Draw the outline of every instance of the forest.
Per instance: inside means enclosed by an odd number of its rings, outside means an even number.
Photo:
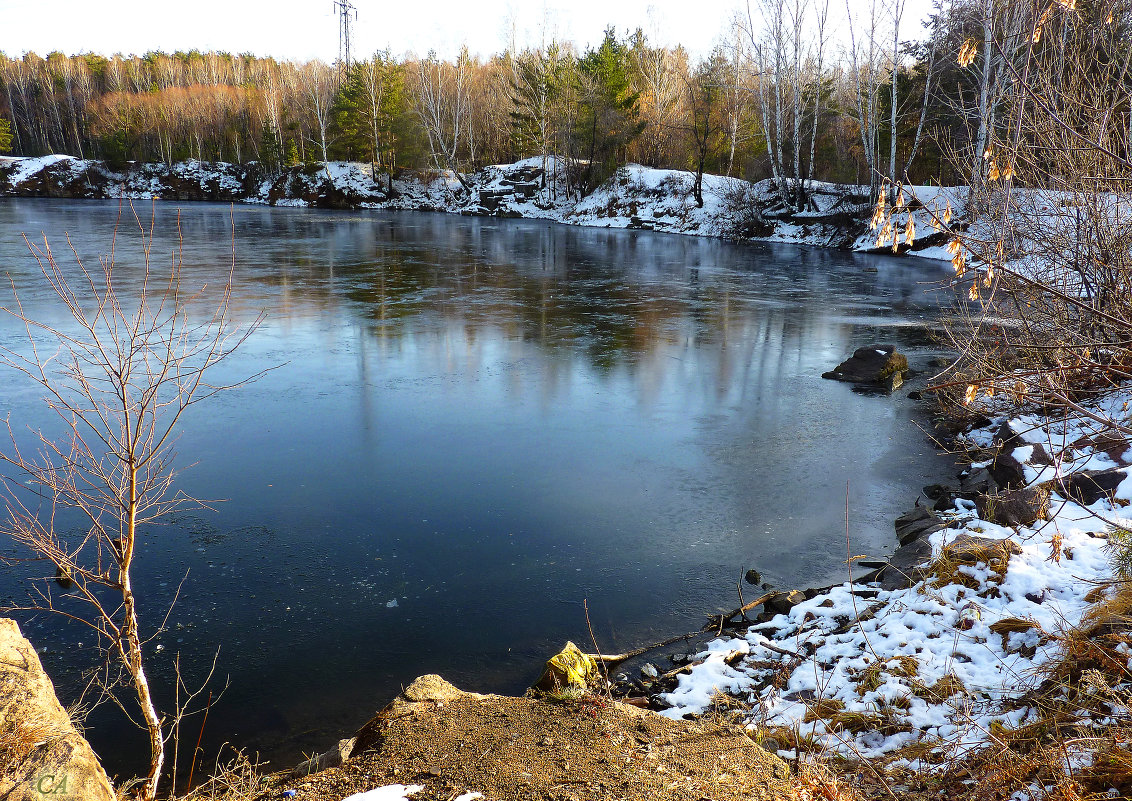
[[[151,52],[140,55],[0,54],[0,150],[28,156],[59,153],[111,162],[254,161],[270,172],[299,163],[332,160],[363,161],[391,174],[398,168],[469,170],[540,154],[560,154],[578,165],[577,192],[588,193],[624,162],[750,178],[817,179],[847,184],[907,178],[916,183],[962,184],[978,177],[998,106],[1009,99],[1011,53],[991,41],[1020,47],[1029,5],[1001,0],[940,0],[923,26],[910,20],[906,0],[853,4],[847,26],[830,0],[756,0],[722,25],[717,47],[696,61],[681,47],[656,46],[641,29],[621,34],[610,27],[599,45],[581,51],[569,42],[551,40],[537,47],[511,47],[486,59],[463,50],[454,61],[385,51],[348,63],[294,62],[227,52]]]

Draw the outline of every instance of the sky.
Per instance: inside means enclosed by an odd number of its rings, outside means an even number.
[[[150,50],[219,50],[275,57],[280,60],[337,59],[339,19],[332,0],[199,0],[173,3],[166,0],[106,0],[97,4],[88,0],[0,0],[0,52],[17,57],[30,50],[44,56],[48,51],[140,54]],[[728,21],[745,0],[454,0],[351,0],[356,8],[352,54],[358,58],[389,46],[396,56],[409,52],[424,55],[433,49],[442,57],[452,58],[462,44],[485,56],[504,50],[513,37],[520,47],[553,38],[572,41],[582,49],[600,42],[605,28],[612,23],[620,35],[641,26],[654,44],[684,45],[695,58],[707,54],[726,29]],[[909,0],[918,9],[926,8],[928,0]],[[844,3],[834,0],[831,5],[843,13]],[[920,28],[913,22],[906,27],[910,35]]]

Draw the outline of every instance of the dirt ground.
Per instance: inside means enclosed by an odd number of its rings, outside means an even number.
[[[777,801],[788,796],[788,767],[734,727],[720,722],[670,720],[654,713],[593,697],[546,699],[485,696],[462,692],[435,676],[419,679],[359,732],[354,755],[344,764],[301,779],[287,780],[260,798],[280,798],[285,790],[294,790],[294,801],[339,801],[347,796],[388,784],[423,785],[425,789],[413,796],[413,801],[449,801],[466,792],[481,792],[487,801],[701,801]]]

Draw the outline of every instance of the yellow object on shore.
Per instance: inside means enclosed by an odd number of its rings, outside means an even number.
[[[545,669],[534,687],[545,692],[573,689],[584,690],[597,679],[599,674],[597,662],[592,656],[584,653],[572,642],[567,642],[560,652],[547,661]]]

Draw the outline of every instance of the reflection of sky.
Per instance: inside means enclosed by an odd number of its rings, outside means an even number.
[[[935,276],[935,265],[767,245],[740,246],[694,238],[417,214],[347,214],[243,207],[235,209],[237,263],[236,316],[246,321],[265,309],[268,321],[214,377],[225,382],[275,365],[261,380],[194,409],[178,440],[179,488],[199,497],[227,499],[216,511],[184,516],[148,538],[140,584],[153,605],[167,603],[187,567],[192,571],[172,621],[193,626],[192,634],[163,639],[199,663],[222,641],[234,683],[216,731],[289,756],[323,745],[294,734],[312,729],[298,703],[240,733],[238,720],[256,720],[268,699],[316,693],[324,701],[320,727],[357,725],[356,708],[432,669],[481,689],[514,691],[561,640],[587,638],[579,602],[587,598],[599,636],[618,649],[697,627],[705,611],[732,604],[735,578],[751,566],[779,585],[810,585],[842,575],[847,482],[855,553],[879,553],[893,546],[892,521],[923,484],[942,479],[904,398],[867,398],[818,377],[861,343],[894,340],[916,360],[931,351],[923,333],[932,318],[921,283]],[[114,204],[10,201],[0,205],[0,258],[33,316],[51,316],[14,231],[69,231],[81,253],[106,247]],[[201,308],[219,285],[231,256],[228,208],[196,204],[182,210],[187,286],[211,282]],[[41,420],[32,393],[4,395],[14,420]],[[162,204],[154,253],[170,251],[168,208]],[[444,621],[446,648],[438,653],[428,621]],[[35,629],[42,638],[65,636],[48,627]],[[314,663],[323,677],[310,687]],[[10,321],[0,336],[13,343]]]

